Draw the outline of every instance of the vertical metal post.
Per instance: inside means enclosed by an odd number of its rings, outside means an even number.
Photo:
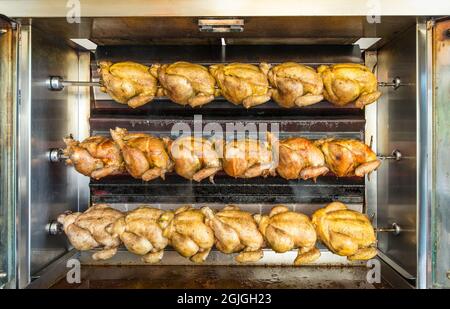
[[[417,146],[418,165],[417,172],[418,203],[417,212],[417,280],[416,287],[423,289],[429,287],[431,280],[431,246],[430,227],[431,205],[432,157],[432,115],[433,115],[432,102],[432,21],[425,21],[419,20],[417,27],[417,108],[418,137]]]

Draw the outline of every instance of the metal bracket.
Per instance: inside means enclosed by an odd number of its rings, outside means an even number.
[[[61,234],[63,231],[63,225],[60,223],[56,221],[51,221],[50,223],[46,224],[45,229],[49,235],[53,235],[52,236]]]
[[[51,162],[59,162],[68,159],[68,158],[64,153],[63,149],[59,148],[51,148],[47,153],[48,160]]]
[[[402,86],[406,84],[402,84],[400,77],[396,77],[391,81],[393,82],[379,82],[378,85],[380,87],[393,87],[394,89],[395,90]]]
[[[244,32],[244,19],[198,19],[199,32],[204,32],[225,33],[234,32]]]
[[[60,76],[49,76],[46,81],[47,88],[52,91],[59,91],[63,90],[65,86],[85,86],[89,87],[96,86],[101,86],[99,82],[94,82],[74,81],[66,81]]]
[[[378,158],[382,160],[392,160],[399,161],[401,160],[403,156],[401,152],[398,150],[396,149],[392,151],[391,155],[377,155]]]
[[[393,235],[398,235],[400,234],[402,230],[400,226],[396,223],[393,223],[391,227],[389,228],[376,228],[375,231],[378,232],[389,232],[395,234]]]

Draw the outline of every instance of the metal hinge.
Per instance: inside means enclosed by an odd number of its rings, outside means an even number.
[[[198,19],[199,32],[213,32],[217,33],[238,32],[244,32],[244,19]]]

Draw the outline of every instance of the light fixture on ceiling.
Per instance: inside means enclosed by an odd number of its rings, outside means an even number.
[[[97,44],[88,39],[82,38],[74,38],[69,40],[80,46],[86,49],[91,51],[95,51],[97,47]]]
[[[355,42],[352,44],[359,45],[361,50],[365,50],[367,49],[382,39],[380,38],[364,37],[359,39]]]

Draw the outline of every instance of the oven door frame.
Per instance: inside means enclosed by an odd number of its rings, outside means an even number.
[[[17,64],[20,26],[16,21],[0,14],[0,102],[3,102],[0,106],[0,216],[2,219],[0,226],[0,240],[1,244],[0,251],[0,288],[12,288],[16,286],[16,226],[15,222],[16,204],[16,131],[17,109],[20,98],[17,89]]]

